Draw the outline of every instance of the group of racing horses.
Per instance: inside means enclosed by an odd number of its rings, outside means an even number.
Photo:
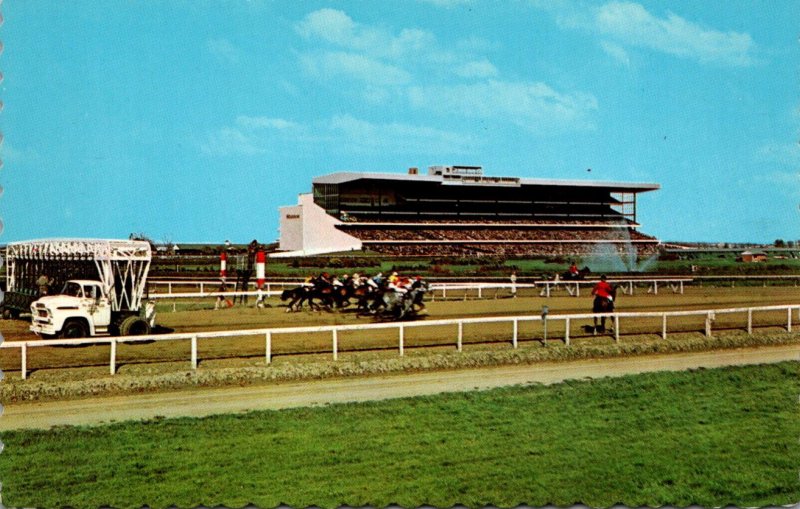
[[[340,280],[325,273],[311,277],[302,286],[282,291],[281,301],[288,301],[286,312],[300,311],[306,302],[311,310],[328,310],[343,309],[355,304],[355,309],[358,314],[370,314],[378,318],[405,319],[415,316],[426,307],[422,299],[428,290],[428,283],[419,276],[412,279],[398,277],[396,273],[389,277],[383,277],[382,273],[370,278],[364,276],[344,277]]]
[[[352,305],[351,299],[355,301],[355,309],[358,314],[370,314],[379,319],[406,319],[414,317],[425,308],[424,297],[429,288],[427,282],[419,276],[412,279],[398,277],[396,272],[387,278],[380,274],[370,278],[356,274],[352,277],[344,276],[341,280],[326,273],[313,277],[309,277],[303,285],[282,291],[281,301],[288,301],[286,312],[300,311],[306,303],[313,311],[343,309]],[[606,317],[602,316],[614,311],[614,301],[617,289],[616,285],[609,285],[603,295],[594,295],[593,312],[601,315],[594,318],[593,332],[604,332]],[[592,271],[585,267],[579,271],[571,271],[564,274],[562,280],[581,280]],[[601,279],[605,285],[605,275]]]

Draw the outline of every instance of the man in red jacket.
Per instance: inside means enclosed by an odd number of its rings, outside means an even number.
[[[614,299],[616,295],[616,288],[609,284],[606,280],[606,275],[601,275],[600,280],[594,287],[591,293],[594,297],[593,310],[594,313],[609,313],[614,311]],[[601,320],[600,331],[605,332],[605,321],[606,317],[602,315]],[[595,333],[597,330],[597,316],[594,319]]]

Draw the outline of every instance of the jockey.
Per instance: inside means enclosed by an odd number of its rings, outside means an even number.
[[[389,282],[386,288],[399,294],[404,294],[408,292],[408,289],[404,283],[405,282],[398,277],[396,272],[389,278]]]
[[[383,276],[382,272],[379,272],[378,274],[367,280],[367,284],[375,288],[379,288],[383,280]]]
[[[606,275],[602,274],[600,280],[594,287],[591,294],[595,296],[594,307],[594,312],[602,311],[605,309],[598,309],[598,306],[602,306],[602,302],[601,299],[613,302],[613,289],[610,284],[606,280]]]
[[[570,264],[569,271],[570,275],[574,278],[578,276],[579,272],[578,268],[575,261],[572,261],[571,266]]]
[[[344,285],[337,276],[334,276],[331,282],[332,286],[337,287],[342,286]]]

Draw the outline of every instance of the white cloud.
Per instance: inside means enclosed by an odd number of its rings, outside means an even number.
[[[409,91],[409,99],[413,107],[428,109],[444,113],[508,121],[530,130],[542,133],[579,129],[594,129],[590,116],[598,107],[596,98],[590,94],[580,93],[564,94],[556,91],[544,83],[519,83],[491,80],[487,82],[468,85],[442,86],[424,86],[412,87]]]
[[[301,57],[301,62],[307,72],[314,76],[323,77],[328,79],[346,77],[360,80],[368,83],[382,85],[399,85],[411,81],[411,75],[403,69],[360,54],[340,52],[325,52],[313,54],[306,54]]]
[[[308,126],[288,120],[263,116],[240,115],[236,119],[233,127],[226,126],[207,136],[199,148],[203,154],[216,157],[237,155],[250,156],[266,153],[286,144],[306,143],[316,146],[323,150],[332,150],[359,153],[379,151],[389,153],[412,151],[427,154],[446,154],[470,152],[480,146],[480,142],[470,136],[425,126],[400,123],[372,123],[347,114],[317,121]]]
[[[440,50],[434,33],[414,28],[405,28],[395,34],[384,27],[363,25],[354,21],[344,12],[332,9],[322,9],[311,13],[295,26],[297,32],[310,41],[320,40],[332,46],[327,50],[333,53],[344,50],[350,54],[356,54],[373,61],[388,62],[383,65],[419,64],[426,62],[440,62],[454,60],[456,57]]]
[[[238,116],[236,119],[236,124],[242,127],[250,129],[266,128],[280,130],[296,129],[300,126],[294,122],[288,120],[277,118],[263,117]]]
[[[475,3],[475,0],[418,0],[423,3],[427,3],[443,8],[452,8],[462,6],[471,5]]]
[[[486,59],[481,60],[471,61],[464,64],[457,68],[455,72],[459,76],[466,78],[486,78],[498,76],[498,71],[494,65]]]
[[[19,149],[14,145],[3,138],[2,145],[0,152],[0,157],[4,163],[21,164],[36,162],[40,160],[40,156],[35,150],[28,148]]]
[[[372,57],[389,58],[397,59],[406,56],[416,56],[418,52],[435,43],[435,37],[429,32],[417,29],[404,29],[396,36],[383,27],[374,27],[357,23],[348,16],[345,12],[333,9],[322,9],[309,14],[294,27],[300,35],[307,39],[318,39],[339,47],[354,51],[361,52]]]
[[[308,14],[304,20],[296,25],[296,29],[303,37],[308,38],[317,37],[330,42],[345,46],[351,43],[355,37],[356,24],[347,14],[342,11],[326,8]]]
[[[373,151],[377,149],[389,152],[402,152],[410,149],[418,153],[441,154],[461,153],[474,150],[480,144],[471,137],[429,127],[399,123],[377,124],[355,118],[349,115],[343,115],[332,118],[329,126],[334,136],[341,138],[340,146],[361,151]]]
[[[602,41],[601,45],[604,51],[610,56],[619,62],[628,67],[630,66],[630,58],[626,50],[621,46],[615,43],[607,41]]]
[[[602,35],[606,41],[612,38],[616,44],[649,49],[701,62],[729,66],[748,66],[755,64],[756,45],[749,34],[731,31],[722,31],[693,22],[671,12],[662,17],[655,16],[639,3],[627,1],[611,1],[599,7],[587,4],[541,2],[534,0],[532,4],[551,13],[560,27],[568,29],[580,29]],[[604,44],[604,49],[613,57],[618,59],[621,55],[618,49],[610,50]]]
[[[641,4],[630,2],[611,2],[598,9],[595,20],[598,31],[616,38],[623,43],[646,47],[682,57],[691,58],[701,61],[736,66],[745,66],[754,63],[751,54],[754,49],[754,44],[749,34],[734,32],[723,32],[693,23],[673,13],[668,13],[665,18],[659,18],[651,14]]]
[[[232,63],[237,63],[240,58],[240,52],[231,42],[226,39],[213,39],[208,41],[207,48],[210,53],[219,59]]]
[[[203,154],[214,156],[243,155],[254,155],[266,152],[264,148],[258,145],[258,138],[237,128],[227,127],[223,127],[216,132],[208,135],[205,142],[201,144],[200,149]]]

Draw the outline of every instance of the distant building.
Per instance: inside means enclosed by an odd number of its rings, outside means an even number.
[[[424,176],[414,167],[405,174],[340,172],[313,178],[311,194],[300,194],[297,205],[281,207],[279,250],[286,256],[308,255],[364,249],[395,256],[538,256],[587,254],[602,245],[625,253],[633,247],[637,254],[649,256],[658,250],[659,240],[640,232],[637,217],[637,194],[660,189],[658,184],[577,181],[485,176],[480,166],[432,166]]]
[[[759,262],[763,262],[767,261],[767,256],[765,252],[761,252],[743,251],[737,259],[739,261],[747,263]]]

